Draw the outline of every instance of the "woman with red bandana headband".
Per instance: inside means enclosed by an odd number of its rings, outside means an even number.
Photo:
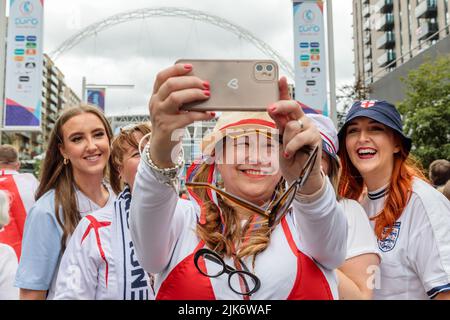
[[[295,101],[289,100],[286,78],[280,80],[280,100],[269,107],[267,113],[234,112],[222,114],[213,132],[203,139],[202,150],[204,158],[188,170],[186,183],[191,199],[187,201],[178,198],[177,174],[183,165],[183,155],[175,152],[179,146],[179,139],[172,139],[176,132],[196,120],[211,120],[215,115],[208,112],[180,112],[179,108],[186,103],[210,97],[210,83],[189,74],[193,65],[178,64],[159,73],[149,107],[153,126],[151,141],[144,150],[136,179],[131,207],[130,228],[137,255],[144,269],[155,274],[156,299],[329,299],[337,298],[337,287],[334,270],[345,260],[347,226],[345,218],[336,201],[335,194],[329,180],[320,171],[321,145],[320,134]]]
[[[450,202],[429,184],[424,176],[408,157],[412,141],[403,133],[401,117],[394,105],[384,101],[368,101],[356,102],[348,112],[345,123],[338,134],[340,146],[339,154],[342,164],[343,172],[339,187],[340,196],[357,200],[365,187],[368,190],[361,203],[371,221],[378,240],[378,247],[382,257],[380,266],[379,281],[375,284],[374,299],[450,299]]]

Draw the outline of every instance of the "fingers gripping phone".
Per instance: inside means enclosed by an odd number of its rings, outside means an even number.
[[[195,102],[186,104],[181,108],[182,110],[205,111],[265,111],[269,105],[279,100],[278,77],[279,71],[277,63],[271,60],[197,60],[181,59],[175,63],[192,64],[193,69],[188,75],[194,75],[205,81],[210,82],[210,91],[211,95],[208,100]]]

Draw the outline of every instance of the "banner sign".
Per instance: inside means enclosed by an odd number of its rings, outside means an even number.
[[[94,105],[98,107],[104,112],[105,110],[105,93],[106,89],[104,88],[88,88],[86,89],[87,93],[87,102]]]
[[[25,131],[41,131],[41,116],[42,100],[43,56],[42,50],[43,42],[43,0],[10,0],[10,14],[8,22],[7,52],[6,63],[5,92],[4,125],[4,130]]]
[[[323,2],[319,0],[309,0],[299,1],[293,0],[294,25],[295,89],[295,95],[296,99],[311,108],[325,115],[328,115],[327,96],[327,78],[324,29]]]

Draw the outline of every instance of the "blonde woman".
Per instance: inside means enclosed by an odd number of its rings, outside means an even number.
[[[280,80],[280,100],[269,107],[268,112],[252,113],[223,113],[211,135],[204,138],[202,151],[207,160],[192,167],[187,177],[191,201],[178,199],[177,174],[182,166],[182,156],[175,157],[179,141],[173,138],[173,133],[196,120],[211,120],[215,115],[211,113],[180,112],[179,108],[185,103],[207,99],[211,94],[208,81],[188,74],[194,68],[188,64],[178,64],[159,73],[149,107],[153,125],[151,141],[146,147],[139,167],[131,206],[130,229],[140,263],[149,273],[155,273],[156,299],[337,299],[337,285],[333,269],[342,264],[346,251],[347,224],[329,180],[320,172],[321,144],[320,134],[295,101],[289,100],[286,78]]]

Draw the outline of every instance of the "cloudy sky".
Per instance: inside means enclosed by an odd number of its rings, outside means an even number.
[[[134,20],[115,25],[81,41],[77,46],[61,55],[56,61],[57,66],[65,75],[67,84],[81,96],[81,88],[82,76],[86,77],[88,83],[105,84],[135,84],[135,89],[111,89],[107,92],[106,111],[108,115],[138,113],[146,112],[146,106],[155,76],[158,71],[172,64],[179,58],[214,58],[233,59],[268,58],[253,45],[241,39],[229,31],[207,23],[186,18],[156,16],[151,18]],[[61,43],[88,26],[113,15],[145,8],[174,7],[203,11],[212,15],[219,16],[249,31],[256,37],[264,41],[288,61],[293,62],[292,0],[142,0],[45,0],[45,34],[44,51],[49,53],[58,48]],[[352,29],[351,0],[340,0],[333,3],[336,74],[337,87],[352,82],[353,76]]]

